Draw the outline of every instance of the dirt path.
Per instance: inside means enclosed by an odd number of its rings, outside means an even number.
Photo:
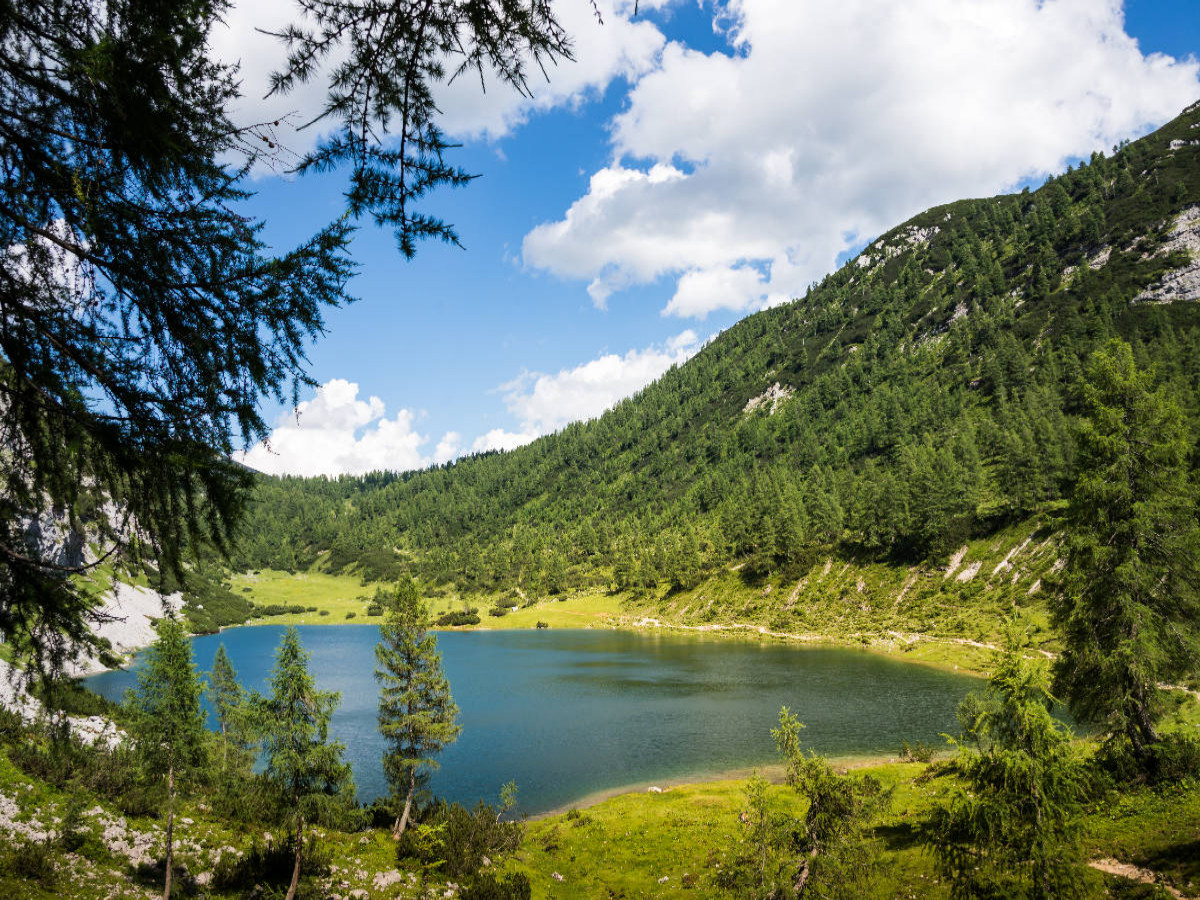
[[[1092,868],[1107,874],[1150,885],[1156,885],[1180,900],[1184,900],[1186,895],[1169,885],[1162,883],[1156,873],[1151,870],[1120,862],[1114,859],[1109,858],[1089,861],[1088,865]]]

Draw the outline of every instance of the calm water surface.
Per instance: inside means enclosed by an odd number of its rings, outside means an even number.
[[[770,731],[785,704],[807,725],[803,740],[820,753],[836,756],[896,752],[902,740],[942,744],[941,733],[956,731],[954,709],[964,694],[980,685],[975,679],[851,650],[758,644],[617,631],[532,630],[440,633],[439,644],[454,698],[460,707],[461,737],[443,753],[432,787],[440,795],[469,804],[480,798],[495,803],[502,783],[517,781],[523,811],[533,814],[567,805],[595,792],[776,762]],[[380,762],[382,743],[376,731],[377,687],[373,678],[376,625],[299,626],[320,689],[340,691],[342,700],[331,729],[345,743],[361,798],[367,801],[387,791]],[[219,643],[224,643],[243,684],[265,693],[282,626],[259,626],[234,629],[193,640],[197,666],[209,670]],[[89,678],[91,688],[118,700],[134,682],[133,667]]]

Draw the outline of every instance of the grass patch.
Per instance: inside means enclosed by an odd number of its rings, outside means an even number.
[[[232,590],[251,600],[257,606],[303,606],[304,612],[251,619],[250,624],[326,624],[346,621],[348,613],[364,617],[369,603],[369,594],[374,590],[363,586],[359,578],[347,575],[332,575],[316,572],[289,574],[281,571],[261,570],[255,573],[234,574],[231,578]]]

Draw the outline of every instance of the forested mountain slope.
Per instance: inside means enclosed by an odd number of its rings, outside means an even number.
[[[884,235],[799,300],[750,316],[721,334],[692,359],[593,422],[578,423],[512,452],[480,455],[422,472],[333,479],[263,478],[234,562],[238,568],[354,570],[368,580],[387,580],[406,570],[465,595],[513,589],[540,596],[586,585],[638,591],[691,589],[707,576],[741,563],[743,578],[773,572],[798,575],[834,556],[897,567],[945,561],[962,544],[1052,516],[1075,478],[1074,422],[1086,358],[1114,335],[1133,344],[1139,365],[1153,367],[1196,425],[1200,419],[1200,116],[1199,103],[1159,131],[1057,176],[1037,191],[950,204],[929,210]]]

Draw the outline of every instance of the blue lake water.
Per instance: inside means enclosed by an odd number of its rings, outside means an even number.
[[[814,750],[833,757],[896,752],[903,740],[943,745],[941,734],[956,732],[955,707],[966,693],[981,686],[976,679],[852,650],[802,647],[605,630],[443,632],[438,636],[444,667],[460,712],[461,736],[443,754],[431,787],[437,794],[459,802],[496,801],[501,785],[512,779],[520,786],[520,810],[532,814],[566,806],[598,791],[708,775],[777,762],[770,733],[784,704],[807,725],[802,737]],[[332,722],[333,734],[345,743],[361,799],[369,800],[386,792],[381,765],[382,742],[376,731],[377,687],[373,677],[376,625],[299,626],[319,687],[341,692],[341,705]],[[283,627],[257,625],[193,639],[197,666],[206,672],[222,642],[245,685],[264,693]],[[117,700],[134,682],[133,667],[89,677],[89,687]]]

